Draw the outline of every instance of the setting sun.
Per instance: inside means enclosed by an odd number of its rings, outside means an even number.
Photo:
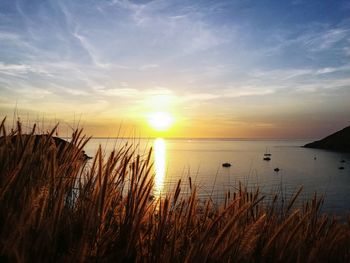
[[[173,124],[174,123],[174,119],[172,115],[170,113],[166,112],[153,112],[155,113],[151,113],[148,117],[148,121],[151,127],[158,131],[165,131],[169,129]]]

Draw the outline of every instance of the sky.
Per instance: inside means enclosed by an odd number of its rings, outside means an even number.
[[[311,1],[297,0],[293,1],[207,0],[164,1],[90,0],[0,0],[0,118],[7,116],[9,126],[13,117],[20,117],[24,124],[29,125],[36,121],[40,123],[43,130],[56,122],[60,123],[61,132],[78,125],[84,127],[86,133],[96,137],[131,136],[195,137],[214,138],[318,138],[350,125],[350,1],[323,0]],[[154,112],[168,112],[174,116],[175,122],[170,130],[158,133],[147,124],[147,117]]]

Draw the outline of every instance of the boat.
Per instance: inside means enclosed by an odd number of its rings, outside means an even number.
[[[268,157],[272,155],[269,151],[269,150],[266,146],[266,151],[264,155],[266,157]]]
[[[268,147],[267,146],[266,149],[263,159],[265,161],[270,161],[271,160],[271,156],[270,158],[271,154],[269,151]]]
[[[229,163],[223,163],[222,166],[225,167],[231,167],[231,164]]]

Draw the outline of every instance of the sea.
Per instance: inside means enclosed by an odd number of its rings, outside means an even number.
[[[155,177],[154,194],[165,196],[174,190],[179,180],[181,181],[183,195],[190,192],[190,181],[193,189],[195,185],[199,199],[211,198],[215,202],[219,204],[223,202],[226,193],[237,191],[240,184],[250,190],[256,190],[259,186],[259,191],[269,200],[274,194],[278,194],[281,200],[289,200],[299,188],[304,187],[299,197],[299,202],[304,202],[311,199],[315,195],[324,197],[323,211],[341,215],[348,214],[350,210],[350,154],[317,149],[302,148],[309,141],[301,140],[248,140],[226,139],[130,139],[96,138],[90,140],[84,149],[89,156],[94,156],[100,144],[106,156],[114,149],[118,149],[126,144],[131,145],[141,157],[147,156],[148,152],[152,146],[153,173]],[[266,154],[270,154],[270,161],[263,160]],[[230,163],[231,167],[223,167],[222,163]]]

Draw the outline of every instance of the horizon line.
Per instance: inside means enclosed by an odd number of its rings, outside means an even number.
[[[224,140],[231,141],[250,141],[269,140],[273,141],[282,140],[301,140],[299,141],[306,140],[318,140],[315,138],[247,138],[227,137],[163,137],[159,136],[155,137],[126,137],[120,136],[122,137],[115,136],[111,137],[105,136],[100,136],[94,137],[96,136],[91,136],[91,139],[133,139],[152,140],[160,138],[162,139],[179,140],[221,140],[226,141]],[[60,138],[64,138],[68,139],[72,137],[62,137]]]

